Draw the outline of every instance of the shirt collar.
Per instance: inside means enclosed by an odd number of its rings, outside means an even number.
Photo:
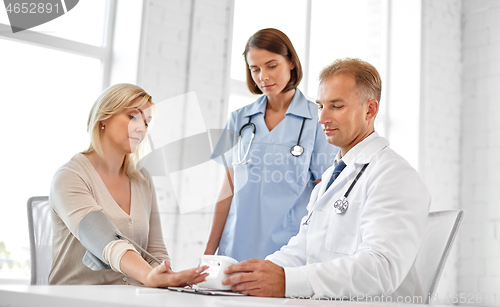
[[[252,116],[259,113],[265,114],[265,112],[267,101],[267,97],[264,95],[260,96],[255,102],[249,105],[248,108],[244,108],[243,115],[243,116],[247,117]]]
[[[297,87],[293,98],[287,110],[286,114],[291,114],[304,118],[311,119],[312,117],[307,101],[307,100],[300,90]]]
[[[367,145],[379,137],[378,133],[374,131],[373,133],[372,133],[348,151],[346,155],[342,157],[340,156],[341,154],[340,149],[338,152],[335,158],[334,162],[334,166],[338,166],[336,165],[341,162],[339,161],[341,160],[347,165],[351,164]]]
[[[312,117],[307,101],[307,100],[302,93],[298,88],[296,88],[294,96],[285,114],[292,114],[301,117],[311,119]],[[259,113],[265,114],[266,107],[267,103],[267,96],[263,95],[258,98],[256,102],[249,106],[249,108],[245,110],[244,115],[245,117],[252,116]]]

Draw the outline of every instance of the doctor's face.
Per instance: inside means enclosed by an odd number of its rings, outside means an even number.
[[[291,79],[291,71],[294,67],[291,61],[282,55],[268,51],[268,50],[251,47],[247,53],[246,58],[253,80],[260,90],[267,96],[275,96],[281,93]]]
[[[319,85],[317,102],[318,106],[319,123],[321,124],[328,142],[340,148],[342,157],[354,146],[361,141],[373,131],[373,116],[371,115],[370,104],[366,102],[361,103],[356,91],[354,76],[346,75],[334,75],[325,80]]]

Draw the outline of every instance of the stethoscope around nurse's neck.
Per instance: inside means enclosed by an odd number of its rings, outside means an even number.
[[[242,126],[239,132],[238,143],[238,162],[233,162],[232,164],[233,166],[238,165],[245,165],[252,162],[252,159],[246,160],[248,156],[252,143],[256,133],[256,128],[255,124],[251,122],[252,115],[251,117],[250,115],[248,123]],[[303,118],[302,124],[296,145],[292,146],[290,150],[291,155],[296,157],[301,156],[304,152],[304,148],[300,144],[301,137],[303,130],[306,118]],[[242,143],[241,138],[243,130],[247,128],[252,128],[252,134],[249,143],[248,147],[242,159],[241,157],[241,151]]]

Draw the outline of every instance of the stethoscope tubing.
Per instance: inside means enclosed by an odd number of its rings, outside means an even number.
[[[241,135],[239,136],[238,145],[238,155],[239,165],[247,164],[251,162],[251,160],[245,161],[249,153],[250,148],[252,143],[255,136],[255,132],[254,134],[253,132],[250,140],[249,145],[245,154],[243,157],[243,159],[241,159],[241,146],[242,144],[241,139]]]
[[[256,128],[255,124],[251,122],[252,116],[249,116],[249,121],[241,127],[239,131],[238,142],[238,163],[234,162],[233,165],[245,165],[251,162],[251,159],[245,161],[247,157],[256,133]],[[241,155],[242,137],[242,133],[244,129],[249,127],[253,128],[252,129],[252,133],[250,141],[247,149],[242,160]],[[306,118],[303,118],[302,124],[296,145],[292,146],[290,151],[293,156],[297,157],[303,154],[304,150],[300,143],[301,138]],[[295,154],[295,148],[299,148],[298,154]]]
[[[346,210],[348,206],[348,202],[347,198],[350,193],[357,182],[367,167],[368,167],[369,163],[366,163],[359,172],[351,184],[346,192],[343,197],[343,199],[347,204],[346,209],[345,207],[344,211],[338,212],[336,212],[340,214],[342,213]],[[317,199],[313,206],[311,211],[306,220],[302,225],[309,225],[310,221],[310,219],[314,211],[316,205]],[[341,203],[344,202],[340,199],[339,198],[336,202],[336,203],[340,201]],[[326,194],[326,189],[325,192]]]
[[[344,198],[347,198],[351,191],[354,186],[364,172],[367,167],[368,167],[369,163],[366,163],[360,171],[352,183],[347,191],[344,195]]]

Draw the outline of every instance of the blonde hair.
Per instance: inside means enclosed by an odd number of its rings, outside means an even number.
[[[361,103],[363,103],[370,99],[376,99],[380,104],[382,85],[380,75],[374,66],[360,59],[354,58],[344,58],[335,60],[334,62],[326,67],[320,72],[319,81],[321,83],[333,76],[342,74],[354,77],[356,86],[356,91]]]
[[[139,109],[148,102],[153,106],[152,98],[145,90],[138,86],[131,84],[124,83],[114,85],[104,90],[94,103],[90,112],[87,124],[87,131],[90,136],[90,145],[83,153],[89,153],[94,151],[102,158],[104,158],[101,142],[101,133],[103,125],[102,122],[108,119],[114,115],[122,112],[128,109]],[[126,155],[123,164],[125,173],[130,178],[141,179],[145,178],[136,170],[136,165],[142,156],[144,147],[147,142],[147,138],[145,138],[138,147],[135,152]],[[140,103],[132,103],[135,99],[141,97]]]

